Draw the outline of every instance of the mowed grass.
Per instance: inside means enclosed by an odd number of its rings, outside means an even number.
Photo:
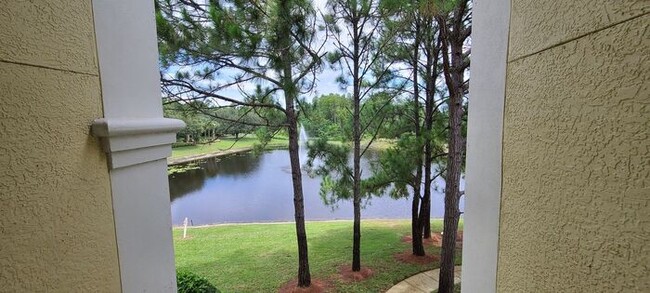
[[[246,148],[250,148],[259,143],[259,140],[253,136],[245,136],[238,139],[232,138],[223,138],[209,144],[200,144],[189,146],[176,147],[172,149],[172,157],[174,158],[181,157],[226,151],[227,150],[233,150]],[[267,148],[288,147],[288,139],[284,137],[275,137],[267,144]]]
[[[369,148],[370,149],[377,151],[383,151],[395,145],[396,141],[397,140],[387,139],[375,139],[377,140],[373,141]],[[327,143],[338,145],[341,145],[345,143],[351,145],[351,142],[344,142],[336,140],[331,140]],[[365,139],[361,141],[361,149],[363,150],[367,145],[370,141],[369,139]]]
[[[210,143],[204,143],[193,145],[176,147],[172,149],[172,158],[175,158],[212,153],[216,153],[231,150],[251,148],[260,142],[256,137],[248,135],[237,139],[233,137],[225,137],[221,138],[217,141]],[[267,149],[271,149],[288,147],[288,137],[276,136],[266,146]],[[381,151],[390,147],[395,143],[391,140],[380,139],[373,142],[371,148],[375,150]],[[368,141],[362,141],[363,146],[368,143]],[[332,141],[332,143],[341,144],[339,141]]]
[[[223,292],[276,292],[281,285],[297,277],[297,248],[294,224],[259,224],[227,225],[192,228],[188,229],[188,239],[182,239],[182,228],[174,229],[174,240],[177,268],[191,271],[207,278]],[[362,265],[369,267],[376,273],[373,277],[365,281],[354,283],[346,283],[337,277],[338,266],[351,264],[352,230],[352,221],[336,221],[310,222],[306,223],[309,246],[309,256],[312,278],[326,279],[333,284],[335,292],[383,292],[400,281],[419,272],[437,268],[438,263],[428,265],[404,264],[394,259],[393,254],[411,250],[411,245],[401,241],[402,236],[410,234],[410,220],[363,220],[362,225],[362,246],[361,255]],[[432,224],[432,230],[441,231],[442,220],[434,220]],[[427,246],[427,254],[439,255],[439,248]],[[456,260],[460,261],[460,249]]]

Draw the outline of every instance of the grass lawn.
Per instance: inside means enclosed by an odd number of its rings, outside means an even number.
[[[297,247],[295,237],[295,229],[293,224],[242,224],[192,228],[188,230],[188,239],[182,240],[182,229],[177,228],[173,231],[177,268],[191,271],[207,278],[223,292],[276,292],[281,285],[297,276]],[[419,272],[436,268],[438,264],[427,265],[405,264],[394,259],[393,254],[410,250],[410,244],[401,242],[402,236],[410,234],[410,220],[364,220],[362,224],[362,265],[370,268],[376,273],[372,278],[358,283],[346,283],[336,278],[338,266],[351,264],[352,230],[352,221],[307,222],[310,263],[312,278],[326,279],[334,285],[335,292],[383,292],[400,281]],[[441,231],[442,220],[434,220],[432,224],[432,230]],[[427,253],[439,255],[439,248],[427,246]],[[457,255],[460,262],[460,250]]]
[[[244,148],[249,148],[260,142],[255,136],[245,136],[238,139],[232,138],[222,138],[218,141],[208,144],[199,144],[192,146],[188,146],[176,147],[172,149],[172,156],[173,158],[217,152],[228,150],[232,150]],[[268,142],[267,148],[288,147],[288,139],[285,137],[277,137]]]
[[[378,151],[383,151],[395,145],[396,140],[386,139],[378,139],[374,141],[373,142],[369,148]],[[365,139],[361,141],[361,145],[362,149],[371,141]],[[340,141],[328,141],[329,143],[334,144],[340,145],[344,143]]]

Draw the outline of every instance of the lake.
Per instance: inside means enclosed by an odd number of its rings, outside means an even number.
[[[294,221],[293,197],[288,150],[271,150],[258,155],[249,152],[209,159],[199,163],[200,168],[180,173],[169,175],[172,221],[175,226],[181,225],[186,216],[195,225],[226,223]],[[311,178],[303,171],[303,183],[306,220],[353,219],[352,201],[341,201],[335,209],[323,204],[319,194],[321,178]],[[370,198],[361,213],[363,219],[410,219],[411,199],[392,199],[387,196]],[[432,217],[443,217],[443,196],[444,180],[436,180],[437,190],[432,193]],[[366,174],[370,173],[368,160],[376,157],[377,153],[369,151],[362,161],[362,166]],[[301,164],[306,163],[306,155],[303,151],[301,155]],[[461,210],[463,210],[464,198],[461,198]]]

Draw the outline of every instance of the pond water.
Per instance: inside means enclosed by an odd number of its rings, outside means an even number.
[[[185,217],[189,218],[194,225],[222,223],[294,221],[294,214],[292,186],[288,150],[273,150],[257,155],[250,153],[241,153],[219,158],[212,158],[199,163],[200,168],[169,176],[172,220],[173,225],[181,225]],[[325,205],[319,195],[321,178],[311,178],[303,172],[303,184],[306,220],[353,219],[352,201],[341,201],[335,209]],[[389,196],[373,197],[367,202],[361,213],[363,219],[410,219],[411,198],[394,200]],[[443,196],[444,181],[438,180],[434,183],[438,188],[432,195],[432,217],[443,217]],[[370,150],[362,161],[362,166],[366,173],[370,173],[368,160],[378,155]],[[301,163],[306,163],[306,153],[301,153]],[[461,211],[464,204],[461,198]]]

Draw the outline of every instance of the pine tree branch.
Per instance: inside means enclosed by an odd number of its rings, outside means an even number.
[[[233,103],[244,106],[255,107],[261,107],[274,109],[283,112],[281,113],[286,113],[284,108],[274,104],[258,103],[251,103],[245,102],[232,98],[217,94],[213,92],[204,90],[196,87],[192,84],[188,82],[183,80],[173,79],[167,79],[161,76],[161,81],[165,85],[177,86],[183,88],[185,88],[205,96],[214,98]]]

